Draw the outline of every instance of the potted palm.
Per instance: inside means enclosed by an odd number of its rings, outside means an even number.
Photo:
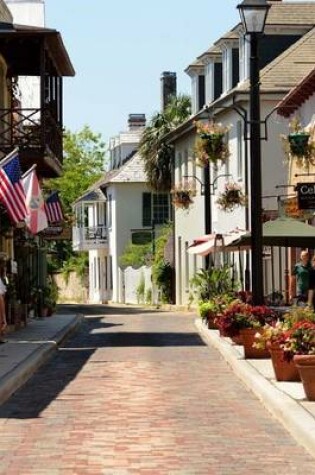
[[[228,145],[225,141],[225,137],[230,127],[224,126],[220,123],[216,123],[212,121],[207,122],[197,121],[195,123],[197,133],[197,137],[194,148],[198,164],[203,166],[210,162],[217,165],[220,161],[223,165],[227,160],[230,154]]]

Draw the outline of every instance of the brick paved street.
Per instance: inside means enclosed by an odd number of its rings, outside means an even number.
[[[18,392],[0,407],[0,474],[11,475],[86,475],[165,474],[244,475],[261,474],[288,475],[293,474],[314,475],[315,461],[263,407],[235,376],[217,351],[204,345],[196,332],[193,315],[165,312],[140,312],[133,308],[105,307],[86,307],[83,311],[90,314],[72,339]]]

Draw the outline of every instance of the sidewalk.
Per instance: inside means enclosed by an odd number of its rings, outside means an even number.
[[[0,405],[14,392],[29,379],[29,378],[57,349],[59,344],[63,341],[66,336],[72,332],[81,321],[82,316],[70,314],[65,315],[57,314],[48,318],[36,319],[30,321],[27,326],[14,332],[6,336],[7,343],[0,345]]]
[[[258,360],[250,359],[244,359],[244,354],[243,347],[235,345],[229,338],[221,338],[217,330],[209,330],[202,322],[200,318],[195,321],[198,330],[204,341],[217,349],[226,361],[232,368],[234,372],[245,384],[262,402],[267,409],[280,421],[297,441],[305,447],[315,458],[315,402],[306,401],[304,390],[301,382],[277,382],[275,378],[271,360],[267,359]]]

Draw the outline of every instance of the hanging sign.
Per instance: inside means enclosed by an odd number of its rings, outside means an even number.
[[[296,185],[298,204],[298,208],[302,210],[315,210],[315,183],[299,183]]]

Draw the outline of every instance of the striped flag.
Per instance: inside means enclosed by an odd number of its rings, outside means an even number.
[[[64,218],[60,200],[58,195],[58,191],[54,191],[46,200],[45,205],[45,209],[49,224],[53,224],[61,222]]]
[[[27,211],[26,224],[31,233],[35,235],[44,229],[48,227],[47,217],[45,210],[45,204],[35,169],[36,165],[34,165],[24,174],[22,178],[26,197],[26,205]]]
[[[26,217],[27,213],[25,201],[26,200],[25,193],[21,177],[21,171],[18,153],[17,149],[12,152],[0,162],[0,200],[6,208],[11,219],[15,224],[23,221]]]

